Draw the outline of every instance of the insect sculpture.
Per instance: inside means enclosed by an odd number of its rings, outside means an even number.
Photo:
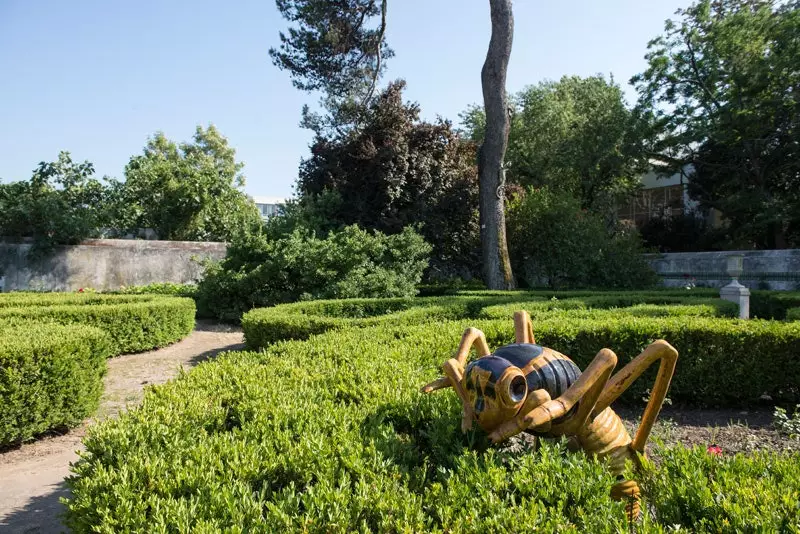
[[[612,499],[627,500],[627,512],[630,519],[638,518],[640,490],[636,480],[625,480],[623,473],[628,460],[639,466],[639,454],[643,455],[646,442],[666,396],[676,365],[678,352],[664,340],[656,341],[612,377],[617,361],[616,353],[606,348],[602,349],[583,372],[566,356],[552,349],[535,344],[531,320],[526,311],[514,313],[516,343],[501,347],[492,353],[482,331],[469,327],[464,333],[457,354],[442,365],[445,376],[421,388],[426,393],[452,386],[463,403],[461,430],[467,432],[475,421],[488,433],[492,442],[497,443],[523,431],[550,437],[565,436],[576,442],[586,452],[606,460],[618,481],[611,489]],[[609,406],[655,361],[660,361],[659,370],[640,424],[632,440],[620,418]],[[467,364],[467,358],[473,345],[479,357]]]

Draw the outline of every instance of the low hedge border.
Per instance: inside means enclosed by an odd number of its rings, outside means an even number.
[[[782,320],[787,318],[787,313],[791,308],[800,307],[800,292],[759,291],[752,291],[750,299],[750,312],[753,317],[765,319],[773,319]]]
[[[511,296],[482,297],[478,296],[456,296],[452,297],[422,297],[414,298],[326,300],[285,304],[267,308],[257,308],[244,314],[241,321],[246,343],[250,349],[257,350],[279,341],[288,340],[303,340],[326,331],[350,327],[366,327],[387,323],[403,325],[462,319],[477,316],[485,306],[501,302],[505,303],[514,300]]]
[[[786,319],[789,321],[800,321],[800,307],[797,307],[793,308],[789,308],[787,311],[786,315]]]
[[[151,294],[134,294],[130,295],[116,294],[82,293],[48,293],[26,292],[12,292],[10,293],[0,293],[0,308],[34,307],[64,305],[80,305],[117,304],[140,302],[149,302],[161,297]]]
[[[259,351],[273,342],[292,339],[301,340],[330,330],[351,327],[367,327],[384,323],[405,324],[418,324],[437,321],[473,318],[510,318],[515,310],[526,309],[535,318],[551,315],[556,311],[568,311],[574,317],[588,318],[605,316],[610,314],[652,317],[685,315],[689,316],[734,317],[738,309],[736,304],[719,299],[697,298],[685,299],[667,295],[633,294],[627,293],[594,295],[581,298],[574,297],[562,300],[518,292],[490,294],[482,293],[461,296],[394,299],[356,299],[302,302],[252,310],[243,315],[241,322],[248,348]]]
[[[677,297],[659,297],[645,296],[638,298],[631,296],[621,297],[617,296],[609,297],[602,296],[598,297],[574,298],[562,300],[555,299],[540,301],[521,301],[486,307],[480,313],[479,317],[501,319],[511,317],[515,310],[527,310],[534,319],[551,317],[555,313],[565,313],[576,318],[590,318],[611,315],[620,316],[659,317],[682,316],[711,317],[735,317],[738,313],[738,305],[732,302],[715,299],[681,299]]]
[[[310,336],[348,327],[400,329],[422,324],[437,326],[454,320],[463,328],[483,324],[497,335],[493,347],[513,341],[512,312],[518,309],[527,309],[534,318],[536,341],[571,356],[583,369],[602,347],[608,347],[618,353],[621,366],[654,340],[662,338],[673,344],[682,355],[670,394],[673,401],[701,406],[747,406],[757,403],[764,394],[779,402],[794,402],[800,398],[800,323],[756,320],[745,321],[727,318],[735,312],[735,305],[721,300],[692,299],[693,304],[639,305],[626,308],[590,309],[586,305],[605,306],[626,303],[616,297],[588,297],[584,299],[505,301],[497,305],[499,297],[461,297],[406,299],[376,299],[308,302],[253,310],[243,317],[242,324],[248,349],[259,350],[284,339],[306,339]],[[652,377],[639,381],[624,397],[630,402],[637,402],[652,385]],[[662,304],[673,297],[656,297]],[[457,349],[457,339],[447,351]]]
[[[439,375],[439,364],[452,354],[466,322],[458,321],[414,326],[392,324],[332,331],[308,340],[276,343],[262,353],[226,353],[172,382],[149,391],[140,407],[90,429],[82,459],[74,466],[66,524],[75,531],[286,532],[627,532],[623,504],[611,501],[607,493],[613,478],[601,463],[547,444],[535,452],[490,448],[480,430],[462,435],[459,426],[461,407],[452,391],[424,396],[418,387]],[[763,453],[753,457],[717,457],[700,448],[685,452],[682,447],[662,451],[660,465],[647,465],[642,481],[645,514],[641,532],[679,531],[716,532],[733,529],[778,532],[797,523],[800,488],[800,456]],[[577,321],[584,326],[539,325],[540,336],[548,342],[579,334],[576,349],[590,359],[605,341],[621,342],[623,361],[654,333],[679,334],[686,318],[642,319],[627,317],[623,334],[609,341],[602,331],[591,340],[593,321]],[[485,331],[493,347],[514,336],[510,320],[469,321]],[[739,344],[767,333],[748,331]],[[635,326],[643,322],[659,326],[658,332]],[[725,324],[735,326],[736,320],[697,319]]]
[[[195,305],[193,300],[188,298],[145,296],[141,298],[134,296],[132,301],[104,298],[101,304],[89,305],[87,301],[79,304],[42,305],[38,306],[29,304],[24,307],[10,307],[0,308],[0,323],[22,325],[32,322],[48,322],[66,325],[79,324],[98,327],[110,334],[112,355],[144,351],[163,346],[179,340],[188,335],[194,328]],[[112,303],[106,303],[109,299]]]
[[[651,342],[661,338],[669,341],[680,353],[678,366],[670,388],[669,396],[674,402],[696,406],[727,407],[747,407],[761,403],[764,395],[770,396],[773,402],[792,403],[800,402],[800,324],[771,321],[725,319],[686,316],[647,318],[626,316],[579,319],[567,315],[537,322],[534,331],[537,341],[570,356],[583,369],[601,348],[608,347],[618,355],[620,367],[633,358]],[[642,376],[622,398],[630,403],[639,402],[653,386],[655,367]],[[513,341],[513,333],[504,337],[506,344]],[[513,330],[506,321],[506,330]]]
[[[97,328],[79,325],[63,326],[51,324],[27,324],[22,327],[15,325],[0,325],[0,447],[16,444],[48,431],[75,426],[96,410],[102,391],[102,379],[106,371],[105,359],[112,355],[112,344],[109,335]]]

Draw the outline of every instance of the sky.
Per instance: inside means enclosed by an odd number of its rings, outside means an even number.
[[[312,134],[298,126],[302,104],[315,104],[319,97],[294,89],[287,73],[272,65],[267,51],[278,44],[278,32],[286,27],[272,0],[118,0],[0,0],[0,181],[26,180],[40,161],[54,161],[62,149],[70,152],[74,160],[93,162],[98,177],[106,175],[123,180],[125,163],[141,152],[149,136],[160,130],[175,141],[190,140],[197,125],[215,124],[237,151],[237,158],[245,163],[246,191],[252,195],[291,197],[300,159],[307,156]],[[692,2],[688,0],[518,0],[514,1],[515,31],[507,88],[509,92],[566,75],[612,75],[625,89],[630,103],[636,98],[627,81],[645,68],[646,43],[663,31],[664,21]],[[420,103],[425,120],[439,116],[458,122],[458,114],[471,104],[481,102],[480,70],[486,54],[490,32],[488,0],[389,0],[387,40],[397,55],[389,61],[385,81],[400,78],[407,80],[406,98]]]

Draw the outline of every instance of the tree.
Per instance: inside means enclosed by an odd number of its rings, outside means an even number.
[[[667,20],[664,33],[648,45],[648,70],[632,79],[640,93],[640,108],[650,113],[656,128],[653,151],[664,173],[684,172],[689,178],[689,193],[705,208],[718,209],[728,221],[728,230],[735,244],[781,249],[794,241],[800,243],[800,76],[800,1],[780,2],[768,0],[701,0],[687,9],[678,11],[679,20]]]
[[[317,137],[311,148],[311,157],[302,161],[297,187],[302,203],[313,212],[324,210],[328,222],[311,226],[325,232],[332,222],[339,227],[353,224],[391,234],[398,234],[407,226],[421,224],[421,233],[433,247],[432,268],[438,278],[456,274],[463,276],[479,275],[473,269],[480,259],[475,256],[479,248],[478,209],[478,186],[474,143],[461,139],[448,122],[442,120],[432,123],[419,121],[420,108],[416,103],[404,103],[401,95],[406,83],[399,80],[380,93],[365,112],[362,127],[345,136]],[[330,197],[336,195],[335,203]]]
[[[243,165],[235,161],[235,151],[212,124],[207,128],[197,127],[192,143],[182,143],[178,145],[159,132],[149,140],[142,154],[132,157],[125,169],[125,184],[117,184],[116,201],[119,225],[124,228],[153,228],[161,239],[176,240],[227,241],[239,234],[248,232],[259,227],[261,223],[256,206],[241,190],[244,186]]]
[[[105,185],[94,177],[94,166],[89,162],[75,163],[68,152],[62,151],[55,162],[41,162],[29,180],[0,185],[0,236],[33,238],[37,250],[45,250],[55,245],[76,244],[84,239],[99,235],[102,226],[107,223],[105,208]]]
[[[380,77],[385,70],[385,60],[394,54],[385,41],[387,0],[340,0],[334,3],[327,0],[276,0],[277,8],[286,20],[297,24],[285,33],[279,32],[281,46],[268,51],[275,65],[289,72],[294,86],[305,91],[321,91],[324,95],[321,106],[330,112],[328,116],[312,113],[306,105],[303,110],[303,125],[320,134],[334,132],[343,133],[360,122],[362,113],[369,105]],[[369,25],[377,16],[381,22],[377,25]]]
[[[320,90],[326,95],[324,102],[330,113],[326,120],[308,113],[308,108],[304,108],[304,124],[315,129],[318,134],[327,130],[341,134],[360,125],[385,64],[382,60],[392,54],[385,42],[387,0],[381,0],[379,8],[377,0],[343,0],[335,2],[324,0],[276,0],[277,7],[284,17],[296,26],[289,29],[289,35],[280,33],[281,47],[270,51],[274,64],[289,71],[295,85],[302,90]],[[509,288],[514,285],[506,244],[504,214],[504,155],[507,147],[508,123],[505,82],[513,35],[512,0],[490,0],[492,35],[481,77],[487,114],[487,129],[479,159],[481,236],[484,278],[489,288]],[[380,22],[369,27],[370,22],[379,16]]]
[[[505,85],[513,38],[512,0],[490,0],[491,22],[492,29],[489,47],[481,74],[486,124],[484,138],[479,151],[478,163],[480,184],[480,220],[484,281],[489,289],[513,289],[514,282],[506,239],[505,216],[505,174],[504,159],[507,148],[510,125],[509,110]]]
[[[547,81],[527,88],[513,97],[514,109],[509,136],[508,163],[508,181],[522,186],[547,187],[554,191],[567,192],[579,200],[583,208],[601,211],[609,207],[616,196],[627,194],[636,189],[647,162],[643,143],[644,123],[626,106],[621,88],[612,80],[599,76],[584,78],[570,75],[557,82]],[[482,108],[474,106],[461,115],[469,137],[481,141],[485,127],[485,115]]]

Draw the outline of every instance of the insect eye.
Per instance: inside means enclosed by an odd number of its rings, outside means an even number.
[[[525,397],[527,392],[527,386],[525,378],[520,375],[516,375],[511,381],[509,385],[509,397],[514,403],[522,401]]]

